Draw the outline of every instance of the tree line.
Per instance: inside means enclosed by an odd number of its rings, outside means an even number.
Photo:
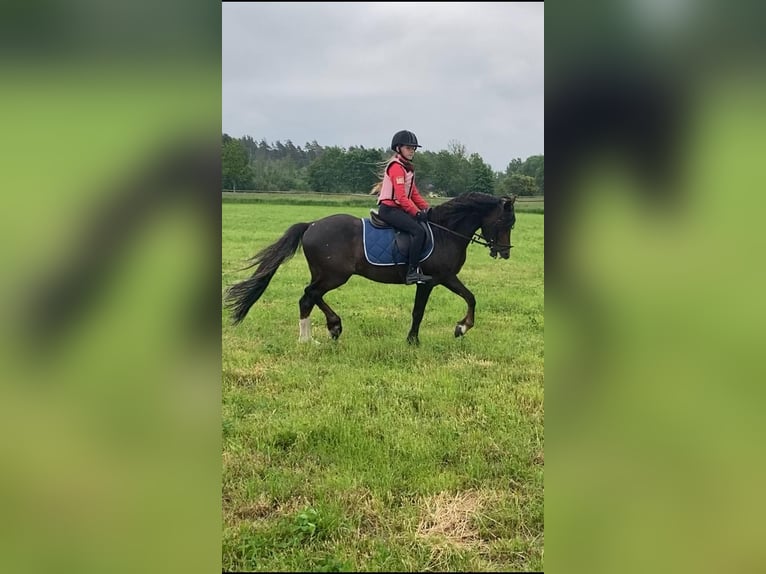
[[[251,137],[233,138],[224,133],[222,137],[223,190],[283,191],[287,190],[332,193],[367,193],[381,178],[384,165],[392,153],[381,148],[322,146],[314,140],[301,147],[289,140],[270,143],[263,140],[257,142]],[[476,191],[498,195],[514,194],[526,196],[533,195],[544,195],[544,155],[534,155],[523,160],[516,158],[511,160],[503,172],[494,172],[477,153],[468,154],[462,143],[452,140],[448,145],[448,149],[437,152],[419,151],[415,159],[417,185],[422,194],[453,197],[469,191]]]

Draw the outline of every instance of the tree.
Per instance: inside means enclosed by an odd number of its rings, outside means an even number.
[[[466,156],[466,149],[464,145],[457,140],[452,139],[448,143],[448,152],[452,155],[459,159],[464,159]]]
[[[514,173],[521,173],[522,168],[523,164],[522,160],[519,158],[513,158],[509,163],[505,171],[506,175],[510,175]]]
[[[531,156],[526,160],[523,172],[524,174],[534,178],[540,195],[544,193],[544,155],[537,155],[535,156]]]
[[[491,168],[483,160],[479,154],[475,153],[470,156],[469,162],[470,168],[469,170],[470,176],[469,190],[490,194],[494,194],[494,174]]]
[[[264,160],[268,159],[271,152],[271,146],[267,143],[265,139],[262,139],[259,143],[255,157],[256,161],[260,160]]]
[[[306,143],[302,148],[289,139],[270,144],[264,139],[257,140],[248,135],[235,139],[224,133],[222,137],[223,152],[223,186],[228,189],[252,189],[260,191],[295,190],[311,190],[335,193],[366,193],[380,178],[381,165],[391,155],[387,149],[352,146],[347,149],[339,147],[323,147],[315,140]],[[448,141],[447,150],[418,152],[415,160],[417,185],[421,192],[453,197],[473,191],[495,194],[514,192],[525,195],[544,193],[544,157],[540,155],[532,156],[523,161],[519,158],[511,159],[504,172],[494,173],[477,152],[467,155],[466,147],[456,139]],[[514,175],[529,177],[534,180],[534,192],[530,189],[527,180],[510,177]]]
[[[352,147],[344,154],[344,170],[343,181],[341,187],[349,191],[357,193],[364,193],[370,190],[371,187],[380,180],[381,171],[380,166],[385,157],[381,151],[377,149],[369,149]]]
[[[304,153],[307,153],[308,161],[310,162],[322,155],[323,151],[322,146],[318,144],[316,140],[311,141],[313,142],[307,142],[304,146]]]
[[[502,195],[509,195],[514,194],[522,196],[531,196],[537,194],[537,187],[534,179],[528,176],[516,173],[511,174],[511,175],[504,177],[499,184],[499,188]]]
[[[344,163],[344,151],[338,147],[331,147],[325,149],[323,154],[312,162],[308,167],[308,174],[309,184],[314,191],[329,193],[335,193],[343,191]]]
[[[235,139],[230,139],[222,147],[222,184],[224,189],[232,189],[234,190],[246,188],[251,184],[252,174],[249,164],[248,153],[240,141]]]
[[[448,196],[455,196],[461,193],[461,185],[459,179],[459,168],[458,159],[455,155],[443,150],[434,155],[432,165],[431,181],[435,190],[437,190],[440,194]]]
[[[536,190],[535,194],[544,194],[544,155],[535,155],[529,157],[523,161],[518,158],[513,159],[508,165],[504,175],[499,178],[501,183],[513,175],[521,175],[534,178]],[[517,179],[512,185],[509,181],[507,185],[519,186],[526,187],[526,183],[522,185]]]

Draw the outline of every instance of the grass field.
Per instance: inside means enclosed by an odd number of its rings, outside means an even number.
[[[543,354],[543,214],[519,212],[512,239],[514,247],[510,261],[490,259],[487,248],[471,245],[461,278],[477,297],[476,326],[462,339],[453,338],[454,325],[465,313],[465,302],[445,288],[435,288],[425,312],[418,348],[406,344],[415,287],[376,284],[357,276],[324,298],[343,319],[343,333],[338,341],[330,341],[319,309],[311,316],[316,344],[298,344],[298,301],[310,276],[301,250],[279,270],[268,289],[237,328],[223,316],[223,569],[242,571],[504,571],[543,570],[543,469],[544,465]],[[364,216],[373,203],[371,197],[363,206],[295,205],[223,201],[222,290],[251,273],[239,270],[247,258],[282,235],[290,224],[341,212]]]
[[[225,202],[232,203],[280,203],[288,205],[302,205],[306,206],[321,205],[340,207],[371,207],[375,204],[374,197],[366,194],[333,194],[310,192],[223,192],[222,195]],[[516,212],[544,213],[544,197],[518,197],[516,203]],[[447,197],[429,198],[428,202],[432,205],[438,205],[451,199]]]

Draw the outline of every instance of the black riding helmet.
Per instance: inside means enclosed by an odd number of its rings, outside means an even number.
[[[423,147],[418,144],[417,136],[412,132],[407,130],[403,130],[396,133],[393,137],[391,147],[392,151],[397,151],[396,147],[404,145],[416,147]]]

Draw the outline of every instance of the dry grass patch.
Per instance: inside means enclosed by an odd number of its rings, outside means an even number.
[[[258,499],[248,502],[242,506],[233,509],[233,515],[239,519],[254,520],[268,517],[277,511],[278,506],[276,501],[265,493],[261,493]]]
[[[497,362],[464,354],[448,359],[446,366],[451,369],[457,367],[469,367],[483,369],[490,369],[495,367]]]
[[[462,547],[482,548],[486,543],[480,537],[475,518],[481,513],[483,508],[496,502],[499,498],[498,493],[472,490],[452,494],[443,492],[423,500],[424,513],[417,530],[417,536],[428,539],[432,546],[447,545]]]
[[[497,504],[501,497],[497,492],[470,490],[453,494],[444,492],[423,500],[424,513],[415,535],[427,543],[430,548],[430,554],[427,565],[422,571],[452,571],[455,561],[464,561],[468,555],[476,553],[476,557],[486,555],[492,546],[480,536],[478,525],[478,517],[489,518],[483,514],[483,509]]]
[[[268,380],[268,375],[278,370],[272,365],[264,362],[260,362],[251,365],[245,368],[241,368],[225,369],[223,372],[224,380],[230,382],[231,385],[238,387],[252,387],[257,384],[262,383]]]
[[[339,499],[344,508],[346,508],[348,513],[358,515],[360,521],[357,525],[356,534],[359,539],[380,534],[385,531],[383,520],[385,509],[383,503],[373,495],[371,491],[365,488],[361,488],[339,494]]]
[[[289,517],[310,506],[310,502],[306,497],[300,496],[292,497],[282,502],[262,492],[256,500],[225,500],[223,510],[224,524],[230,526],[242,523],[261,523],[275,520],[281,517]]]

